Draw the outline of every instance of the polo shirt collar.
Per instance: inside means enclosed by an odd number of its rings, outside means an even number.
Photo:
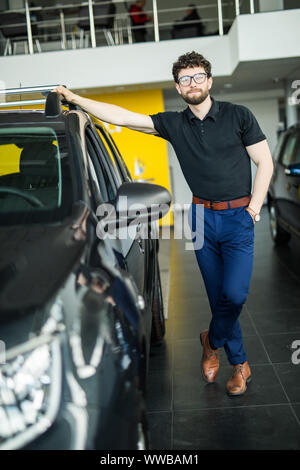
[[[204,119],[209,118],[213,119],[215,122],[219,111],[220,106],[218,101],[216,101],[211,95],[212,105],[209,111],[205,117],[204,118]],[[188,117],[190,120],[191,121],[194,119],[198,119],[196,115],[191,111],[190,107],[187,107],[186,109]]]

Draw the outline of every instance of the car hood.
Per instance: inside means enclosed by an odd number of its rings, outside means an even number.
[[[19,312],[43,305],[62,284],[76,262],[80,257],[85,241],[81,239],[75,239],[71,223],[67,222],[53,225],[41,225],[1,227],[0,232],[0,318],[6,312]]]

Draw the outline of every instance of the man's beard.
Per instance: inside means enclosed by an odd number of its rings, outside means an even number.
[[[209,95],[209,91],[207,90],[200,94],[200,97],[198,94],[194,96],[187,93],[186,95],[181,95],[185,102],[192,105],[198,105],[202,103],[208,96]]]

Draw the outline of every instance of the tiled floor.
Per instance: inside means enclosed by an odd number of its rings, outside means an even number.
[[[207,328],[210,320],[210,310],[204,286],[193,251],[186,251],[182,240],[161,240],[161,256],[170,251],[170,284],[167,327],[165,344],[152,350],[149,375],[147,404],[152,449],[171,450],[250,449],[300,449],[300,365],[292,364],[292,343],[296,340],[300,341],[300,240],[293,238],[287,247],[274,248],[269,233],[267,208],[263,207],[262,221],[255,226],[255,253],[253,274],[248,297],[240,318],[248,360],[251,366],[253,380],[242,397],[228,397],[225,391],[225,385],[232,371],[225,354],[221,349],[221,365],[215,384],[206,384],[202,378],[200,368],[202,350],[199,340],[199,332]],[[300,351],[296,358],[300,359]]]

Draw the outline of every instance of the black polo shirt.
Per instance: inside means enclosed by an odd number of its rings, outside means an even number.
[[[172,144],[187,182],[193,194],[203,199],[219,201],[231,200],[250,195],[251,191],[251,161],[245,147],[259,142],[266,139],[260,128],[256,119],[249,109],[244,106],[227,102],[215,101],[212,97],[213,103],[209,111],[202,121],[196,117],[188,106],[183,112],[165,112],[151,115],[155,129],[161,137],[167,140]]]

